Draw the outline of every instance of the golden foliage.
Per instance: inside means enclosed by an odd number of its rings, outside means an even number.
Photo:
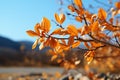
[[[78,16],[76,16],[75,19],[76,21],[81,22],[82,22],[82,18]]]
[[[98,11],[98,18],[102,20],[103,19],[104,21],[107,17],[107,13],[104,9],[100,8]]]
[[[26,31],[27,34],[32,37],[38,37],[38,38],[34,43],[32,46],[32,49],[36,49],[35,48],[39,42],[40,44],[39,48],[40,50],[43,49],[43,48],[48,46],[52,49],[48,52],[52,55],[51,60],[51,61],[56,60],[58,60],[59,64],[60,62],[67,68],[72,68],[76,67],[75,62],[70,62],[65,59],[65,54],[63,53],[72,48],[74,48],[79,47],[80,43],[83,43],[84,45],[88,50],[88,52],[86,52],[84,56],[87,62],[89,63],[92,61],[95,54],[95,50],[99,48],[104,45],[107,46],[113,46],[119,48],[120,48],[120,23],[118,15],[119,15],[120,11],[120,2],[115,2],[115,7],[111,8],[109,12],[102,8],[99,8],[98,12],[94,14],[95,13],[92,13],[88,10],[83,7],[82,2],[82,0],[74,0],[73,3],[73,4],[68,5],[68,9],[72,12],[68,15],[72,15],[74,18],[74,20],[78,22],[83,24],[83,26],[79,27],[79,28],[71,24],[68,24],[67,27],[64,27],[63,24],[66,18],[65,14],[61,13],[60,15],[56,13],[54,15],[55,20],[55,24],[61,28],[57,28],[51,32],[50,30],[51,28],[51,24],[50,20],[45,17],[43,17],[42,21],[34,26],[34,31],[30,30]],[[63,59],[64,60],[64,61],[62,62]],[[77,63],[80,61],[76,62]],[[113,41],[115,42],[112,42]],[[58,59],[59,58],[61,59]]]

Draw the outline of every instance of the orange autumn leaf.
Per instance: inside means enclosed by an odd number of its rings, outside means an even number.
[[[115,5],[116,8],[120,9],[120,2],[116,2]]]
[[[104,21],[107,17],[107,13],[104,9],[100,8],[98,11],[98,18],[102,20],[103,19]]]
[[[70,12],[74,12],[75,10],[75,9],[71,4],[70,6],[69,4],[68,9],[72,11]]]
[[[82,0],[74,0],[75,5],[77,5],[81,10],[82,6]]]
[[[62,24],[65,20],[65,15],[63,14],[58,15],[57,13],[54,14],[56,21],[60,24]]]
[[[32,46],[32,49],[35,49],[38,43],[39,39],[37,39]]]
[[[37,33],[31,30],[29,30],[25,32],[27,33],[27,34],[32,37],[39,36]]]
[[[57,40],[51,37],[49,41],[49,45],[52,49],[53,48],[57,47],[58,43]]]
[[[78,16],[76,16],[75,19],[76,21],[81,22],[82,22],[82,18]]]
[[[73,25],[68,25],[67,29],[68,33],[72,36],[77,36],[78,34],[78,32],[75,26]]]
[[[35,32],[38,34],[40,34],[39,28],[40,30],[40,24],[38,22],[34,27]]]
[[[94,22],[91,26],[93,28],[90,30],[94,33],[98,33],[100,30],[98,21]]]
[[[40,29],[48,33],[50,31],[51,25],[50,21],[45,17],[43,17],[41,24]]]
[[[74,36],[70,36],[68,40],[68,45],[71,46],[74,42]]]

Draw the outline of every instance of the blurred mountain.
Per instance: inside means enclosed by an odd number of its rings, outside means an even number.
[[[4,48],[8,48],[12,49],[19,50],[21,44],[12,40],[9,39],[4,37],[0,36],[0,47]]]
[[[8,38],[1,36],[0,37],[0,66],[37,66],[37,65],[39,66],[42,62],[44,63],[48,63],[49,61],[48,62],[49,58],[48,60],[49,57],[45,55],[47,54],[42,54],[40,53],[44,53],[50,48],[46,48],[42,50],[39,50],[39,49],[38,45],[37,48],[34,50],[32,50],[32,46],[33,42],[31,41],[14,41]],[[47,57],[47,61],[46,59]]]

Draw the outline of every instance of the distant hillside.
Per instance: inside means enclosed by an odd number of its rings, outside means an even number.
[[[4,37],[0,36],[0,47],[9,48],[16,49],[14,50],[19,50],[21,45],[20,43],[16,42]]]

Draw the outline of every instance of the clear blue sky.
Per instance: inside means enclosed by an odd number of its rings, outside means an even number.
[[[0,0],[0,35],[4,36],[16,41],[21,40],[33,40],[33,38],[29,37],[26,33],[25,31],[29,29],[34,29],[34,26],[36,23],[41,21],[42,17],[44,17],[44,16],[50,19],[54,19],[54,12],[57,12],[59,7],[57,3],[57,0]]]

